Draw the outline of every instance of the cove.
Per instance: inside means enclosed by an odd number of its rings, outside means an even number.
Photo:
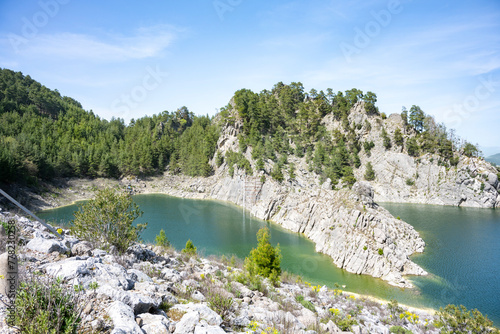
[[[186,241],[191,239],[202,255],[234,255],[243,260],[257,243],[256,234],[259,228],[266,226],[270,227],[272,245],[280,244],[283,257],[282,269],[302,276],[305,281],[335,288],[335,283],[346,286],[344,290],[388,300],[393,299],[410,306],[439,308],[450,303],[463,304],[469,308],[477,308],[496,323],[500,323],[499,309],[500,267],[498,246],[488,244],[492,249],[481,247],[486,245],[481,234],[486,234],[489,240],[500,240],[500,212],[492,210],[403,204],[382,203],[385,208],[414,226],[427,243],[424,254],[415,255],[411,258],[431,274],[425,277],[409,277],[417,287],[413,289],[403,289],[391,286],[384,281],[369,276],[352,274],[336,267],[330,257],[315,252],[314,243],[303,236],[286,230],[275,224],[251,217],[244,209],[221,201],[184,199],[160,194],[145,194],[132,197],[144,213],[137,223],[148,222],[148,227],[142,234],[143,241],[152,243],[160,230],[164,229],[171,244],[178,250],[184,248]],[[56,224],[65,225],[73,218],[73,213],[77,208],[77,204],[39,212],[40,217]],[[489,266],[483,270],[487,274],[482,282],[468,281],[460,275],[464,266],[477,266],[481,261]],[[470,255],[454,258],[457,246]],[[482,233],[474,237],[467,227]],[[498,262],[490,262],[489,256],[495,256]],[[474,269],[470,271],[474,278]],[[478,284],[473,287],[469,284]]]

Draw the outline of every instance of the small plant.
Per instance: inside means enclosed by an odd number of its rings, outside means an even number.
[[[63,232],[64,231],[60,228],[58,228],[57,231],[61,236]]]
[[[192,241],[189,239],[186,243],[185,248],[181,251],[184,253],[190,255],[196,255],[197,249],[194,245]]]
[[[410,178],[407,178],[406,181],[406,185],[411,186],[413,186],[415,183],[415,181]]]
[[[170,245],[170,243],[167,238],[166,235],[165,231],[162,229],[161,229],[159,234],[155,236],[155,244],[158,246],[165,247],[169,247]]]
[[[209,291],[207,299],[209,307],[220,315],[225,322],[231,311],[233,303],[233,299],[229,297],[225,296],[224,291],[220,290],[218,291]]]
[[[350,331],[352,326],[357,324],[357,322],[349,313],[347,316],[343,316],[340,310],[335,308],[330,308],[329,310],[331,314],[329,318],[325,319],[325,321],[327,321],[331,320],[343,331]]]
[[[378,249],[378,254],[382,256],[383,254],[383,249],[381,248]]]
[[[390,333],[401,334],[413,334],[413,332],[404,328],[400,326],[393,326],[389,328]]]
[[[364,246],[363,249],[364,250],[366,251],[367,250],[367,246]]]
[[[300,295],[297,295],[295,298],[297,302],[298,302],[303,305],[306,309],[308,309],[313,312],[316,312],[316,310],[313,304],[309,301],[304,299],[304,296]]]
[[[100,285],[96,282],[92,282],[90,283],[89,284],[89,288],[95,291],[99,286]]]
[[[15,302],[16,309],[14,321],[15,326],[23,333],[33,334],[40,333],[77,333],[81,320],[80,316],[82,311],[80,300],[80,294],[77,294],[71,289],[64,287],[60,279],[43,281],[37,277],[31,277],[20,283]]]

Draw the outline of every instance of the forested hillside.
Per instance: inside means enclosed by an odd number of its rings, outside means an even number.
[[[174,112],[165,111],[160,114],[131,121],[127,127],[122,119],[103,120],[90,111],[83,110],[81,104],[68,97],[62,97],[59,92],[50,90],[29,77],[7,69],[0,69],[0,182],[35,182],[39,179],[49,179],[62,176],[117,177],[121,175],[144,175],[153,174],[163,170],[169,164],[189,175],[209,175],[211,170],[208,160],[213,156],[218,134],[217,128],[211,124],[210,117],[196,117],[184,107]]]
[[[173,112],[165,111],[157,115],[143,117],[126,125],[122,119],[103,120],[91,112],[83,110],[80,103],[47,88],[27,76],[5,69],[0,69],[0,182],[29,182],[63,176],[118,177],[125,175],[149,175],[161,173],[168,167],[171,172],[195,176],[210,176],[214,169],[226,162],[231,176],[238,167],[249,175],[262,171],[278,181],[294,178],[296,165],[288,161],[290,156],[305,157],[310,172],[314,172],[323,181],[329,178],[333,186],[337,184],[352,185],[356,180],[353,171],[361,166],[360,153],[368,155],[378,140],[363,140],[372,129],[372,123],[367,120],[358,123],[348,118],[355,105],[361,106],[364,113],[376,122],[376,126],[382,129],[379,136],[385,150],[396,149],[415,157],[425,153],[437,153],[440,165],[449,166],[457,165],[459,154],[474,156],[479,154],[475,146],[461,141],[442,124],[438,124],[417,106],[412,106],[408,112],[404,107],[401,115],[404,126],[388,133],[384,127],[386,116],[376,108],[377,96],[371,92],[364,93],[357,89],[335,92],[329,88],[324,92],[313,89],[307,93],[301,83],[277,84],[270,90],[263,90],[258,94],[246,89],[238,90],[231,101],[215,118],[194,116],[185,106]],[[217,152],[217,142],[222,129],[233,125],[239,126],[239,147],[236,151]],[[328,128],[326,119],[341,125],[333,130]],[[369,180],[374,177],[370,166],[365,166],[367,170],[365,178]]]
[[[286,85],[280,82],[271,91],[265,90],[257,94],[246,89],[237,91],[231,104],[221,110],[222,123],[230,124],[236,122],[242,123],[242,130],[239,136],[239,153],[226,152],[226,156],[229,160],[229,173],[232,174],[234,166],[245,169],[247,173],[252,173],[252,165],[257,170],[263,170],[276,180],[282,181],[286,170],[289,180],[294,178],[296,165],[287,161],[292,155],[298,158],[305,158],[309,171],[318,175],[321,182],[330,179],[332,185],[352,185],[356,180],[354,171],[361,167],[360,153],[369,157],[373,148],[378,145],[384,150],[391,150],[404,153],[416,158],[425,153],[435,154],[439,165],[448,167],[458,165],[459,155],[478,156],[479,152],[475,146],[462,140],[442,124],[437,124],[432,116],[425,114],[420,107],[413,105],[408,111],[404,106],[401,113],[402,126],[397,126],[387,120],[387,116],[376,108],[377,96],[371,92],[364,93],[357,89],[334,93],[332,89],[327,89],[327,93],[313,89],[307,94],[301,83],[293,83]],[[368,180],[375,179],[372,166],[368,161],[364,178]],[[243,155],[248,148],[252,147],[251,156],[252,164]],[[218,164],[222,163],[222,156],[218,151]],[[359,110],[366,116],[360,118]],[[266,162],[271,162],[265,169]]]

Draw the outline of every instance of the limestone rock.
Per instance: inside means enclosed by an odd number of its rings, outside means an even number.
[[[108,313],[114,324],[114,328],[111,334],[142,334],[144,333],[136,322],[134,313],[131,307],[119,301],[115,301],[109,306]]]
[[[48,239],[40,237],[36,237],[29,241],[26,247],[32,250],[44,253],[50,253],[54,252],[64,253],[68,252],[68,248],[60,241],[53,239]]]

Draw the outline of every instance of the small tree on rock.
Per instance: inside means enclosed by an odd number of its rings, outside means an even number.
[[[133,202],[131,196],[125,193],[110,188],[106,188],[98,191],[95,197],[79,207],[78,211],[73,214],[75,218],[72,222],[72,232],[77,236],[90,242],[96,248],[101,248],[108,249],[113,245],[119,253],[124,253],[128,247],[140,239],[140,233],[146,228],[147,223],[133,226],[134,220],[141,216],[142,212],[139,208],[137,204]]]
[[[279,244],[274,248],[270,243],[270,233],[268,228],[264,227],[259,230],[257,234],[258,245],[257,248],[252,249],[249,255],[245,260],[245,268],[250,276],[251,277],[258,275],[269,278],[274,285],[278,283],[281,272],[281,268],[280,266],[282,257]]]
[[[366,180],[371,181],[375,179],[375,173],[372,166],[371,162],[368,162],[366,166],[366,171],[364,176]]]

